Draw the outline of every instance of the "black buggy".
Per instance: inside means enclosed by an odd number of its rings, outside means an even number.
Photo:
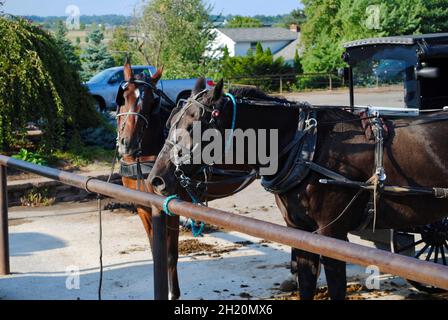
[[[349,67],[340,70],[341,75],[349,86],[350,92],[350,106],[356,113],[358,91],[371,87],[381,87],[388,91],[387,106],[368,106],[385,116],[416,116],[424,110],[441,109],[448,109],[448,33],[423,35],[365,39],[346,43],[343,58]],[[393,252],[401,254],[411,255],[424,260],[447,265],[448,255],[448,218],[433,224],[405,230],[384,230],[373,233],[366,231],[355,233],[362,238],[375,242],[377,246],[385,248],[390,247]],[[413,282],[411,283],[420,290],[434,293],[440,291],[440,289]]]

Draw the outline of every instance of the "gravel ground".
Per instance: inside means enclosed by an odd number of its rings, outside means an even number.
[[[10,239],[12,276],[0,277],[0,299],[96,299],[98,283],[98,218],[95,202],[61,204],[47,208],[12,208],[10,214]],[[212,228],[204,237],[195,240],[187,231],[181,234],[181,257],[179,263],[180,281],[183,299],[297,299],[296,294],[279,290],[282,282],[289,277],[289,248],[234,232],[226,232]],[[153,298],[152,261],[145,233],[137,216],[125,211],[104,212],[104,299],[149,299]],[[393,299],[438,298],[419,295],[404,280],[388,275],[381,275],[381,291],[368,291],[363,286],[368,275],[362,267],[348,265],[350,299]],[[282,220],[274,205],[273,197],[264,192],[256,182],[239,195],[212,203],[214,207],[281,224]],[[69,290],[66,286],[69,267],[80,269],[80,290]],[[325,288],[321,288],[317,298],[326,299]],[[325,287],[325,276],[319,277],[319,286]]]
[[[0,299],[96,299],[98,284],[98,216],[95,202],[61,204],[47,208],[12,208],[10,214],[11,276],[0,277]],[[181,255],[179,263],[180,282],[183,299],[276,299],[297,300],[297,294],[280,290],[281,284],[290,277],[289,266],[290,248],[234,232],[212,229],[204,237],[194,240],[188,232],[181,233]],[[104,261],[105,265],[103,299],[153,299],[152,259],[146,235],[138,217],[126,211],[104,212]],[[381,275],[380,290],[369,291],[364,286],[368,275],[363,267],[348,265],[349,299],[448,299],[446,295],[428,295],[419,293],[400,278],[385,274]],[[274,197],[263,190],[257,182],[241,193],[229,198],[213,202],[210,206],[259,219],[285,225],[274,203]],[[307,101],[314,104],[348,105],[348,94],[347,90],[336,90],[331,92],[327,91],[287,94],[287,99]],[[389,101],[399,102],[399,95],[396,91],[381,89],[365,89],[358,93],[357,104],[387,105]],[[80,282],[79,289],[68,290],[66,286],[68,270],[74,267],[80,271]],[[325,276],[320,274],[318,299],[327,299]],[[352,236],[353,241],[360,240]]]

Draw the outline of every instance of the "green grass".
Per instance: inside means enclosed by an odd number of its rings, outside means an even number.
[[[75,150],[59,151],[54,152],[51,157],[49,163],[53,165],[62,165],[78,168],[84,167],[93,163],[108,164],[112,162],[114,154],[114,150],[106,150],[102,148],[98,147],[80,147]]]

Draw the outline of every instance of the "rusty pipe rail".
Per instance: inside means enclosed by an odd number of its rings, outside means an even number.
[[[171,202],[169,207],[171,211],[179,215],[205,222],[267,240],[279,243],[332,258],[363,266],[375,265],[384,273],[390,273],[404,278],[431,285],[448,290],[448,267],[400,255],[347,242],[254,219],[245,217],[219,210],[201,207],[187,202],[177,200]],[[79,188],[113,198],[134,203],[148,207],[153,206],[161,210],[165,198],[158,195],[131,190],[121,186],[109,184],[105,182],[54,169],[36,165],[0,155],[0,165],[34,173]]]

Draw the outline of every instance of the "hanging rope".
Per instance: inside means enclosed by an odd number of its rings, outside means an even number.
[[[99,231],[99,258],[100,270],[99,275],[98,296],[98,300],[101,301],[102,299],[102,295],[103,275],[104,271],[103,262],[103,244],[102,242],[103,238],[102,215],[102,202],[103,196],[97,194],[98,215]],[[115,170],[116,161],[118,156],[118,146],[115,150],[110,173],[106,183],[110,183]],[[86,184],[86,189],[88,192],[87,186],[88,181]]]

